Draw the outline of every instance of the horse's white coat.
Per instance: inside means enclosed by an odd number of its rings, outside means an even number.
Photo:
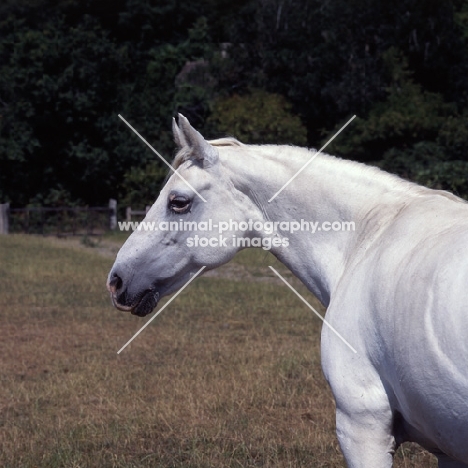
[[[356,355],[327,327],[322,328],[322,367],[336,400],[337,412],[337,435],[349,468],[387,468],[392,466],[393,452],[405,440],[416,441],[437,455],[441,468],[468,466],[468,308],[465,298],[468,281],[468,204],[448,193],[423,188],[364,165],[321,155],[271,203],[266,202],[313,154],[307,150],[285,146],[249,146],[221,140],[210,146],[182,115],[174,129],[176,142],[181,150],[175,161],[179,171],[208,201],[204,204],[181,179],[172,174],[147,216],[146,221],[179,220],[270,220],[355,221],[356,232],[288,232],[289,247],[271,248],[274,255],[292,270],[327,308],[326,319],[358,350]],[[177,290],[203,265],[211,269],[229,261],[238,249],[231,247],[194,249],[187,246],[185,241],[196,232],[153,232],[135,231],[121,249],[109,277],[109,286],[117,306],[131,308],[143,290],[156,289],[161,296]],[[191,200],[190,212],[175,215],[167,206],[175,195]],[[244,232],[227,232],[227,236],[245,236]],[[251,232],[250,236],[257,237],[265,233]]]

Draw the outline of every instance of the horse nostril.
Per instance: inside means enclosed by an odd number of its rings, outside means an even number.
[[[114,292],[121,289],[123,284],[123,282],[120,276],[116,273],[112,273],[111,277],[109,281],[109,288]]]

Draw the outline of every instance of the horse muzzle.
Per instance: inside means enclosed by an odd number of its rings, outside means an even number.
[[[111,290],[111,299],[113,306],[122,311],[131,312],[131,314],[143,317],[151,313],[157,306],[159,298],[159,292],[158,292],[152,288],[150,288],[137,295],[130,303],[130,305],[127,305],[126,294],[124,293],[118,296]]]

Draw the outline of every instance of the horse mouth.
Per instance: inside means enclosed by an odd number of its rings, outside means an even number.
[[[158,303],[159,297],[159,293],[153,289],[148,289],[139,294],[134,300],[130,306],[120,304],[114,294],[111,294],[112,303],[118,310],[130,312],[134,315],[141,317],[143,317],[151,313],[156,307]]]

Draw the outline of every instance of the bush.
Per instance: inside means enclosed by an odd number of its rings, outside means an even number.
[[[291,113],[292,106],[283,96],[258,89],[254,89],[245,95],[235,95],[219,99],[214,103],[211,116],[208,120],[208,125],[222,135],[230,134],[247,144],[292,144],[304,147],[307,143],[307,132],[299,117]]]
[[[155,161],[150,161],[144,168],[138,167],[134,167],[127,172],[124,176],[124,180],[122,184],[122,192],[126,194],[120,203],[123,206],[131,206],[135,210],[137,206],[143,208],[147,205],[153,204],[158,195],[165,176],[169,169],[166,167],[162,167]]]

